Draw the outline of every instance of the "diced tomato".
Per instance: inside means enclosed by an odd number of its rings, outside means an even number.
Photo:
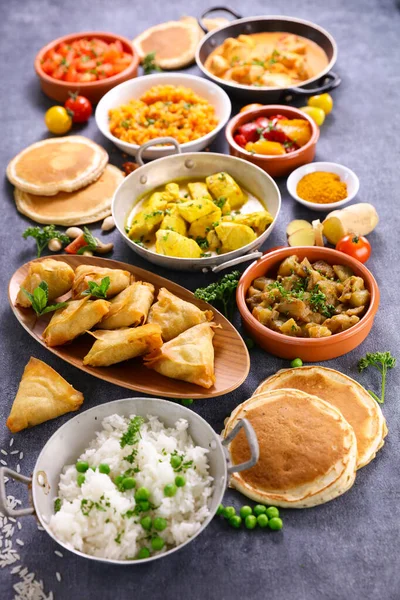
[[[61,80],[63,79],[65,74],[66,74],[66,70],[64,66],[62,65],[58,66],[52,73],[52,77],[56,79]]]
[[[68,70],[65,76],[65,81],[72,82],[77,82],[78,80],[76,68],[72,65],[68,68]]]
[[[77,254],[78,250],[83,247],[87,246],[87,243],[84,237],[84,234],[81,234],[81,235],[74,239],[70,244],[66,246],[64,250],[68,253],[71,254]]]
[[[240,146],[244,148],[247,142],[246,138],[242,134],[238,134],[234,136],[234,141]]]
[[[246,142],[254,142],[258,140],[260,136],[258,132],[256,131],[259,129],[259,125],[257,125],[257,121],[254,122],[246,123],[239,127],[239,134],[243,135],[246,140]]]
[[[273,128],[272,129],[268,129],[264,130],[262,134],[264,138],[270,141],[274,141],[277,142],[282,143],[290,141],[290,140],[284,132],[279,130],[280,129]]]
[[[132,55],[124,51],[123,44],[118,40],[108,43],[98,38],[82,38],[69,43],[62,43],[48,51],[41,62],[44,72],[56,79],[74,82],[96,81],[98,79],[104,79],[121,72],[127,68],[132,62]]]

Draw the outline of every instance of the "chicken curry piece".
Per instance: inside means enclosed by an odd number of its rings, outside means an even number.
[[[306,257],[300,262],[295,254],[285,259],[279,266],[276,278],[260,277],[255,279],[249,289],[246,301],[253,316],[261,323],[274,331],[290,336],[312,338],[326,337],[346,330],[355,325],[365,313],[370,303],[370,293],[365,287],[364,279],[354,275],[349,267],[342,265],[331,265],[321,260],[311,264]]]
[[[155,190],[135,206],[128,217],[126,229],[129,236],[135,243],[163,255],[185,258],[202,258],[234,251],[256,240],[268,227],[273,222],[273,218],[258,199],[240,186],[230,174],[225,172],[218,172],[202,179],[182,180],[171,182]]]
[[[236,38],[227,38],[222,45],[217,48],[210,54],[205,63],[205,67],[214,75],[225,80],[230,80],[242,85],[286,88],[303,82],[318,75],[327,67],[329,61],[327,55],[321,47],[311,40],[292,34],[280,32],[266,32],[247,35],[240,35]]]

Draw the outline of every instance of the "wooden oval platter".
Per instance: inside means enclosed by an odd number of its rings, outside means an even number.
[[[94,265],[100,267],[122,269],[131,272],[137,280],[146,281],[154,285],[157,294],[159,288],[164,287],[177,296],[196,305],[203,310],[208,309],[214,312],[216,324],[222,325],[222,329],[216,329],[214,339],[216,384],[208,390],[194,384],[168,378],[146,368],[141,359],[134,359],[106,367],[90,367],[83,365],[82,360],[89,350],[93,342],[89,335],[81,336],[69,344],[55,347],[47,347],[43,339],[42,334],[52,315],[48,314],[38,318],[32,309],[15,306],[15,302],[21,283],[27,275],[29,263],[22,265],[13,275],[9,283],[9,301],[16,318],[32,337],[56,355],[76,367],[94,376],[119,386],[147,394],[164,397],[183,398],[203,398],[214,397],[228,393],[241,385],[248,375],[250,364],[248,351],[241,336],[228,320],[210,305],[196,298],[190,291],[179,285],[148,271],[123,262],[104,258],[73,255],[55,255],[50,258],[66,262],[74,269],[83,264]],[[68,299],[69,294],[61,299]],[[40,262],[44,257],[35,260]]]

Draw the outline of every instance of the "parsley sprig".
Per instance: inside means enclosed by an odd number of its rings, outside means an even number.
[[[107,292],[110,285],[110,277],[107,276],[102,279],[100,285],[94,281],[88,281],[88,289],[82,292],[82,295],[87,296],[85,295],[92,296],[97,298],[106,299],[107,297]]]
[[[156,53],[155,52],[151,52],[151,53],[146,54],[143,60],[143,69],[144,75],[146,75],[150,74],[154,71],[155,71],[159,72],[163,70],[157,65],[155,61],[155,57]]]
[[[60,231],[56,230],[55,225],[46,225],[42,230],[39,226],[31,227],[27,228],[22,235],[25,240],[29,237],[33,237],[36,241],[37,247],[37,257],[39,258],[46,247],[48,243],[51,239],[55,239],[59,240],[63,244],[68,244],[70,241],[69,237]]]
[[[385,391],[387,371],[395,367],[396,363],[396,358],[391,355],[390,350],[385,352],[367,353],[365,357],[361,358],[358,363],[358,369],[360,373],[370,366],[376,367],[381,374],[382,379],[381,386],[381,397],[371,390],[368,390],[369,393],[378,403],[383,404],[385,399]]]
[[[230,320],[232,319],[235,305],[235,293],[240,277],[240,272],[236,270],[226,274],[218,281],[204,288],[197,288],[194,293],[195,297],[204,301],[208,302],[213,305],[218,309]]]
[[[61,308],[64,308],[69,303],[65,302],[59,303],[47,306],[48,298],[48,285],[45,281],[41,281],[38,287],[34,289],[33,293],[28,292],[25,288],[21,287],[21,288],[24,293],[29,299],[31,303],[33,309],[38,316],[41,316],[49,312],[52,312]]]

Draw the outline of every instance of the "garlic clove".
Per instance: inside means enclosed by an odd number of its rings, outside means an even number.
[[[57,252],[61,250],[62,249],[62,245],[61,241],[55,238],[52,238],[48,243],[48,249],[53,252]]]
[[[112,230],[115,226],[115,222],[113,216],[109,215],[111,216],[106,217],[103,222],[101,228],[104,231],[108,231]]]
[[[81,228],[77,227],[69,227],[65,232],[65,233],[68,237],[72,239],[76,239],[78,237],[83,234],[83,230]]]

